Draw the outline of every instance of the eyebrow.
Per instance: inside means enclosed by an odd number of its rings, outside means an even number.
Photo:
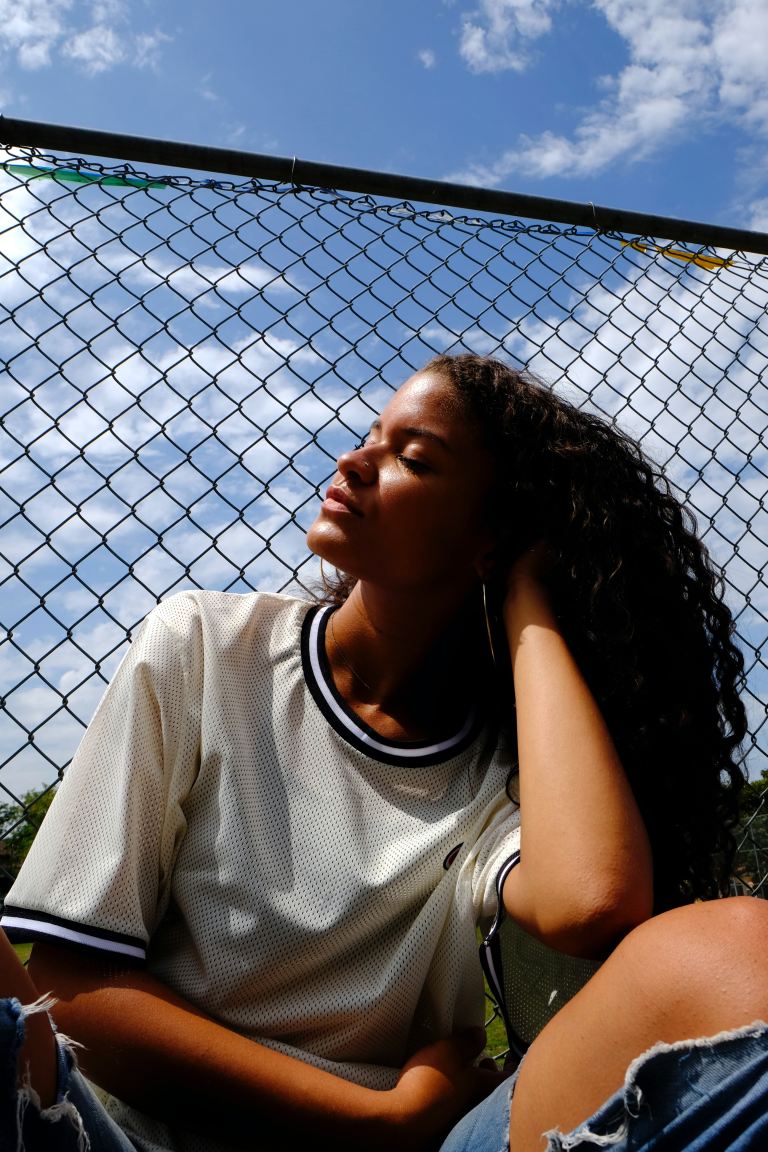
[[[427,439],[436,443],[442,447],[446,452],[453,453],[453,451],[445,439],[438,434],[428,429],[416,426],[408,426],[399,430],[401,434],[410,437]],[[380,432],[382,427],[380,419],[375,419],[370,426],[370,431],[375,431]]]

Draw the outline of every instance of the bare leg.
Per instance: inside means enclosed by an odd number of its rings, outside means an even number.
[[[47,1107],[55,1101],[57,1080],[56,1044],[47,1015],[43,1013],[29,1015],[25,1019],[25,1041],[20,1051],[18,1064],[20,1081],[28,1069],[32,1086],[40,1096],[42,1107]],[[26,970],[17,957],[4,932],[0,929],[0,996],[17,998],[22,1004],[30,1004],[38,998],[38,992]]]
[[[753,898],[735,898],[685,906],[648,921],[626,937],[587,986],[564,1007],[537,1038],[526,1057],[513,1098],[510,1131],[511,1152],[540,1152],[546,1146],[540,1134],[556,1127],[567,1133],[594,1113],[622,1084],[630,1062],[658,1041],[674,1042],[737,1028],[759,1019],[768,1021],[768,902]]]

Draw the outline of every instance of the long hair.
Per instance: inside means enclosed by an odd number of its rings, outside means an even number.
[[[466,415],[476,426],[496,464],[488,514],[497,535],[498,609],[507,567],[531,542],[544,538],[551,547],[550,594],[564,634],[607,723],[647,827],[653,854],[656,910],[727,893],[734,853],[740,793],[745,781],[738,754],[748,726],[739,693],[743,680],[743,656],[733,641],[733,619],[723,599],[723,584],[696,532],[694,516],[680,503],[670,484],[632,438],[607,421],[579,409],[528,375],[490,357],[438,356],[424,367],[452,383]],[[356,581],[343,573],[323,577],[322,600],[340,605]],[[509,718],[510,669],[506,661],[495,672],[503,712]],[[485,682],[490,669],[482,668],[478,677]],[[494,639],[498,649],[505,643],[501,634]]]
[[[735,845],[734,831],[744,777],[737,754],[746,732],[746,715],[738,693],[743,680],[743,656],[733,642],[733,621],[723,598],[722,580],[695,532],[695,520],[674,494],[670,484],[629,436],[597,416],[584,412],[527,375],[491,358],[463,355],[435,357],[425,368],[451,382],[494,458],[497,472],[489,512],[498,537],[497,568],[500,574],[528,544],[543,537],[552,549],[552,566],[548,578],[554,607],[567,640],[605,718],[644,819],[653,849],[656,910],[727,892]]]

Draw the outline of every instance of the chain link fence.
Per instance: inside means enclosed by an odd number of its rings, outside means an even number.
[[[234,591],[311,589],[318,576],[303,539],[339,452],[357,441],[391,391],[435,353],[466,350],[503,356],[631,431],[678,486],[723,573],[747,665],[745,697],[751,719],[747,763],[755,784],[735,885],[766,895],[768,832],[766,828],[768,594],[765,573],[768,389],[768,257],[718,246],[705,248],[659,237],[451,210],[445,206],[258,179],[213,179],[186,172],[156,177],[119,165],[10,146],[0,150],[0,639],[0,865],[8,888],[14,860],[41,814],[137,624],[158,600],[186,587],[211,587]]]

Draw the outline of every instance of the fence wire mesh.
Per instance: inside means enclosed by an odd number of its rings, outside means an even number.
[[[392,390],[436,352],[465,350],[503,356],[631,431],[678,486],[724,576],[746,660],[753,803],[740,854],[738,886],[765,896],[768,871],[766,700],[768,611],[765,570],[768,391],[768,257],[519,219],[461,215],[441,207],[259,180],[202,179],[188,173],[154,178],[127,167],[53,156],[31,148],[0,151],[0,577],[0,861],[8,885],[15,856],[30,836],[137,624],[158,600],[185,587],[213,587],[235,591],[308,589],[318,576],[303,539],[338,452],[356,441]]]

